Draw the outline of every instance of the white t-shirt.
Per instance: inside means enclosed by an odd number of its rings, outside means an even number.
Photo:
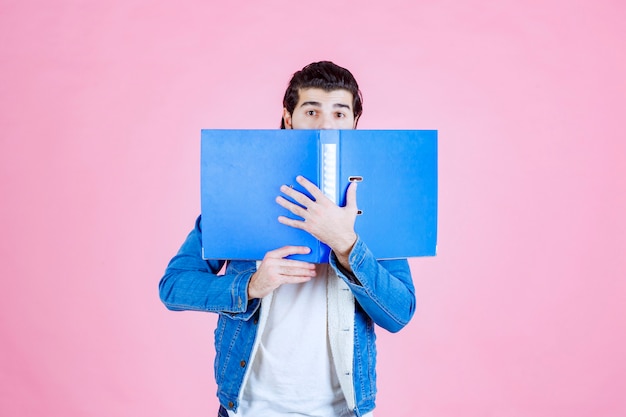
[[[333,417],[346,417],[354,415],[348,408],[338,380],[331,356],[328,338],[327,313],[327,298],[328,264],[318,264],[316,277],[306,283],[283,285],[274,291],[266,324],[262,334],[242,396],[237,414],[228,411],[231,416],[244,417],[277,417],[282,416]]]

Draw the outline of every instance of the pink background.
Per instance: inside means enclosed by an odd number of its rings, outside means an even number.
[[[438,129],[440,133],[440,229],[438,257],[411,260],[420,305],[414,320],[397,336],[379,330],[379,416],[473,417],[626,416],[626,139],[623,126],[626,119],[626,8],[621,1],[387,1],[248,2],[113,0],[99,2],[4,0],[0,3],[0,280],[0,416],[200,416],[216,414],[212,340],[213,314],[167,312],[158,299],[157,280],[192,226],[199,209],[199,132],[201,128],[277,128],[283,92],[291,73],[313,60],[330,59],[351,69],[363,87],[365,109],[360,128]]]

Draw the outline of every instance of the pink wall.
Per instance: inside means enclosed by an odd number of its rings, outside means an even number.
[[[199,212],[198,155],[200,128],[275,128],[279,121],[281,96],[291,73],[313,60],[330,59],[353,70],[366,96],[361,128],[434,128],[440,130],[440,256],[412,261],[420,309],[411,324],[397,336],[380,331],[379,416],[479,417],[626,416],[626,138],[622,130],[626,114],[625,5],[616,1],[470,1],[298,2],[116,1],[3,1],[0,5],[0,278],[3,284],[0,308],[0,414],[4,416],[213,416],[217,407],[212,376],[212,327],[216,317],[197,313],[170,313],[158,301],[157,282]]]

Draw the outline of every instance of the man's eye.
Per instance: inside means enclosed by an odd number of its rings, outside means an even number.
[[[339,113],[341,112],[337,113],[337,117],[339,118],[343,118],[346,117],[344,113]]]
[[[314,116],[315,114],[315,110],[309,110],[305,113],[309,116]]]

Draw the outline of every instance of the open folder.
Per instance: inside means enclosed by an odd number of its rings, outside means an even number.
[[[307,246],[312,250],[308,255],[296,255],[291,258],[318,263],[328,263],[330,249],[307,232],[278,223],[278,215],[299,218],[275,202],[276,197],[282,194],[279,189],[283,183],[309,195],[295,180],[299,174],[317,185],[329,199],[341,206],[345,205],[345,194],[350,181],[358,181],[357,204],[360,213],[355,221],[355,231],[377,259],[392,259],[435,255],[437,240],[437,130],[201,130],[201,219],[203,254],[204,259],[262,260],[266,252],[288,245]]]

